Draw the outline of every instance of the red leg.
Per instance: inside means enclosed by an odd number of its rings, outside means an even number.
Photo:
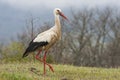
[[[39,50],[36,56],[39,57],[39,53],[40,54],[42,50]]]
[[[54,72],[54,71],[51,65],[47,63],[45,62],[47,61],[41,60],[39,57],[39,53],[40,55],[41,49],[36,56],[36,59],[42,62],[47,65],[48,65],[52,72]],[[44,54],[46,55],[46,53]],[[46,56],[44,57],[46,58]]]
[[[47,51],[46,53],[45,51],[43,59],[44,61],[45,63],[46,61],[46,55]],[[44,76],[46,73],[46,66],[44,62]]]

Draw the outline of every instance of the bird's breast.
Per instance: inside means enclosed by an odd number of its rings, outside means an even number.
[[[49,50],[59,39],[59,37],[55,35],[52,36],[54,37],[52,37],[50,42],[47,44],[49,45],[43,46],[44,51],[45,50]]]

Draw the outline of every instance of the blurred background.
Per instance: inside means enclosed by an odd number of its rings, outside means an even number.
[[[101,67],[119,67],[120,65],[120,11],[120,1],[118,0],[99,0],[101,1],[93,0],[58,0],[54,1],[48,0],[0,0],[0,63],[14,62],[18,61],[19,62],[35,61],[34,57],[31,55],[24,59],[21,59],[23,53],[26,48],[31,40],[39,33],[50,28],[50,27],[54,25],[54,18],[53,11],[55,7],[61,8],[62,12],[67,16],[70,21],[71,22],[67,22],[61,19],[62,29],[62,39],[50,50],[48,55],[47,56],[47,62],[51,63],[60,64],[70,64],[78,66],[82,66]]]

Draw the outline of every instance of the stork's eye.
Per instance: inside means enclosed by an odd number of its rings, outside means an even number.
[[[56,11],[61,12],[59,10]]]

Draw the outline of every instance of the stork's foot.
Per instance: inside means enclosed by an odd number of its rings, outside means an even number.
[[[49,66],[50,69],[53,73],[54,71],[54,70],[52,66]]]

